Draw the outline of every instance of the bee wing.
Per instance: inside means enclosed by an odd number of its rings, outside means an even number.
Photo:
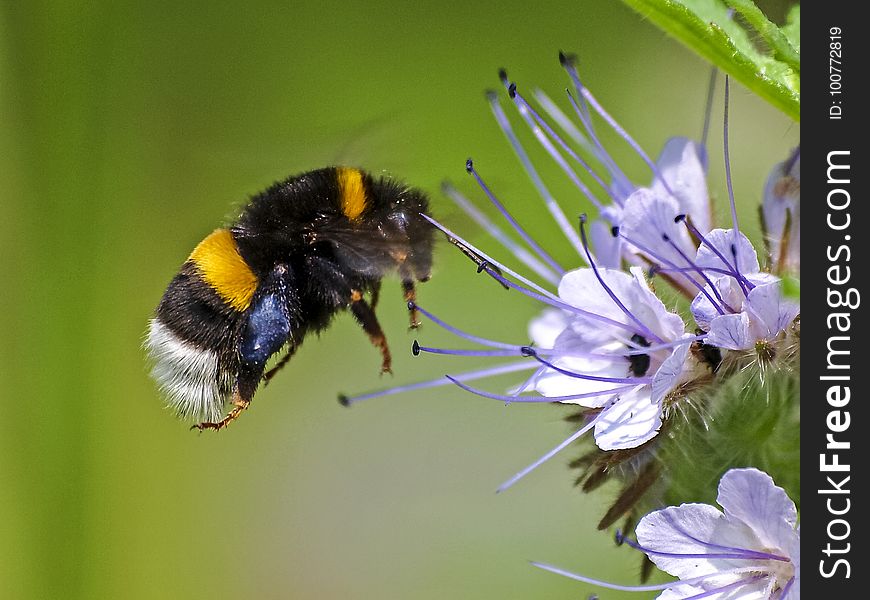
[[[333,226],[319,229],[316,236],[316,243],[329,243],[340,261],[361,273],[376,276],[382,275],[386,265],[393,265],[400,263],[413,253],[418,244],[406,237],[391,238],[381,229],[357,229],[350,227]]]

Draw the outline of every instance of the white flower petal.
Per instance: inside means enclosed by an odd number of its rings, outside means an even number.
[[[566,273],[559,284],[558,295],[562,300],[582,309],[621,323],[628,323],[628,318],[613,300],[604,288],[591,268],[583,268]],[[626,300],[636,294],[634,279],[626,273],[615,269],[598,268],[599,273],[602,279],[616,296],[625,304]],[[583,319],[583,328],[590,326],[602,328],[601,321]]]
[[[758,322],[753,324],[754,334],[759,339],[772,339],[791,324],[800,311],[799,305],[784,298],[781,289],[781,284],[778,280],[771,283],[758,285],[749,292],[746,302],[746,307],[751,319]]]
[[[665,341],[673,341],[681,337],[685,330],[685,324],[680,316],[668,310],[664,304],[650,288],[644,274],[644,270],[640,267],[631,267],[630,271],[637,282],[637,300],[630,308],[635,315],[650,329]]]
[[[750,331],[750,319],[746,313],[741,312],[737,314],[731,314],[718,316],[711,321],[709,333],[705,343],[721,348],[736,350],[751,348],[756,343]]]
[[[655,403],[660,403],[669,392],[678,384],[686,366],[686,360],[691,344],[687,342],[676,347],[671,354],[662,364],[656,372],[653,378],[653,382],[651,388],[651,400]],[[692,337],[688,333],[685,337]]]
[[[691,258],[696,252],[696,248],[683,224],[675,222],[675,218],[682,212],[676,199],[669,195],[657,193],[650,189],[639,188],[626,200],[620,230],[625,238],[631,242],[626,245],[633,247],[639,252],[648,257],[650,262],[667,267],[688,267],[685,256]],[[687,279],[699,282],[703,281],[696,273],[690,272],[669,274],[673,280],[688,288],[697,289]],[[666,235],[669,241],[665,240]]]
[[[710,325],[713,319],[721,315],[709,298],[716,298],[710,286],[705,286],[705,290],[707,294],[700,292],[693,300],[690,307],[691,312],[696,323],[702,330],[707,331],[710,329]]]
[[[733,230],[714,229],[704,236],[711,246],[715,247],[715,251],[705,243],[700,244],[695,261],[698,266],[706,269],[713,268],[731,271],[734,264],[734,256],[731,249],[734,244],[734,234]],[[756,251],[746,236],[740,231],[737,237],[737,267],[741,274],[745,275],[759,272],[760,268]],[[726,258],[731,267],[725,264],[716,252]]]
[[[702,555],[711,555],[717,550],[711,549],[710,544],[735,546],[752,549],[758,542],[750,529],[740,523],[731,523],[721,511],[707,504],[683,504],[677,507],[668,507],[649,514],[642,518],[636,529],[637,540],[649,553],[650,560],[667,573],[685,579],[714,574],[736,567],[746,566],[746,560],[715,558],[706,558]],[[701,555],[697,557],[674,556],[674,555]]]
[[[704,600],[770,600],[766,590],[768,579],[753,582],[718,593],[709,593],[716,589],[737,581],[742,577],[735,576],[723,577],[702,586],[676,583],[674,587],[669,588],[662,594],[658,596],[655,600],[684,600],[706,592],[711,595],[704,596]],[[743,579],[748,578],[752,576],[744,574]]]
[[[598,382],[573,378],[549,370],[535,378],[534,387],[541,395],[549,397],[558,397],[575,395],[600,393],[597,395],[592,395],[574,400],[563,400],[564,404],[574,404],[591,408],[598,408],[604,406],[615,393],[607,391],[619,386],[615,384]]]
[[[569,320],[565,312],[561,310],[552,308],[548,308],[536,317],[532,319],[529,325],[529,335],[535,346],[542,348],[552,348],[557,338],[568,325]]]
[[[695,141],[683,137],[674,137],[667,141],[657,161],[658,168],[669,187],[678,200],[680,212],[689,215],[694,225],[703,233],[709,231],[711,224],[711,207],[702,157],[703,148]],[[654,191],[660,194],[667,194],[665,187],[656,177],[651,186]]]
[[[611,231],[612,226],[602,220],[598,220],[591,223],[589,230],[590,239],[594,250],[594,255],[598,266],[616,269],[621,267],[622,240],[618,237],[613,236]]]
[[[603,450],[612,450],[634,448],[655,437],[662,424],[661,417],[661,405],[650,401],[650,386],[642,386],[620,395],[618,400],[611,406],[605,409],[599,417],[594,429],[594,435],[597,445]]]
[[[739,520],[751,528],[764,547],[779,549],[782,552],[790,551],[797,534],[795,530],[797,514],[795,505],[782,488],[775,485],[771,477],[765,473],[753,468],[729,470],[722,478],[719,485],[719,494],[717,500],[729,517]]]

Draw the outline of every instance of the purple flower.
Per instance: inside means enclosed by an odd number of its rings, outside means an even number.
[[[465,168],[507,225],[502,228],[449,183],[444,192],[512,254],[531,276],[524,276],[436,221],[428,220],[496,282],[542,304],[543,312],[528,327],[533,344],[487,339],[459,329],[422,307],[414,306],[426,318],[475,346],[471,348],[436,348],[414,343],[413,352],[470,357],[507,357],[506,363],[342,400],[347,405],[369,398],[423,388],[453,384],[473,394],[511,404],[521,402],[574,404],[585,407],[582,427],[499,488],[506,489],[579,438],[591,433],[601,451],[634,449],[656,438],[666,414],[695,384],[710,383],[711,361],[699,366],[699,353],[689,353],[693,342],[711,345],[710,336],[735,329],[724,316],[747,320],[745,331],[733,333],[742,341],[772,338],[794,318],[790,305],[770,306],[778,298],[759,269],[752,246],[737,231],[732,237],[740,243],[740,254],[732,256],[731,246],[720,252],[721,236],[710,232],[710,205],[706,181],[706,153],[703,146],[684,138],[670,138],[655,163],[582,84],[572,60],[562,56],[562,63],[575,86],[568,94],[576,120],[570,119],[542,93],[534,94],[549,120],[540,114],[501,72],[502,79],[519,114],[543,148],[587,201],[596,207],[604,220],[589,225],[581,214],[579,231],[553,196],[515,132],[495,93],[488,95],[493,114],[560,231],[576,251],[582,268],[566,268],[526,231],[495,194],[470,158]],[[593,123],[593,114],[616,132],[651,169],[649,188],[632,184],[604,148]],[[690,336],[679,314],[669,311],[649,287],[642,267],[651,267],[649,272],[672,283],[689,298],[700,297],[693,306],[705,332]],[[523,369],[532,372],[507,391],[489,391],[472,382]],[[626,262],[633,264],[628,274],[620,269]],[[593,157],[594,169],[582,156]],[[731,194],[734,225],[737,217]]]
[[[701,268],[711,274],[711,283],[696,297],[691,306],[692,313],[699,327],[709,332],[706,343],[725,349],[744,350],[752,348],[759,342],[772,341],[791,324],[800,311],[799,305],[783,297],[779,278],[768,273],[761,273],[756,253],[748,239],[738,232],[735,245],[735,231],[716,229],[709,233],[699,249],[695,262]]]
[[[754,468],[730,469],[720,480],[717,501],[722,510],[706,504],[684,504],[659,510],[645,516],[636,527],[637,543],[625,541],[645,553],[660,569],[680,579],[667,584],[644,586],[623,586],[593,579],[541,563],[532,563],[540,568],[578,580],[613,589],[640,591],[663,590],[657,600],[689,600],[695,598],[726,600],[800,600],[800,536],[795,505],[782,488],[776,486],[770,476]]]
[[[648,286],[640,269],[633,267],[631,275],[613,269],[581,269],[567,273],[559,284],[559,299],[597,316],[590,317],[582,313],[566,313],[557,317],[549,313],[533,322],[530,331],[535,341],[551,341],[549,362],[553,367],[540,372],[533,378],[532,387],[546,397],[574,398],[562,402],[603,409],[594,426],[596,444],[603,450],[625,449],[638,446],[655,436],[661,425],[662,400],[678,383],[683,372],[691,339],[684,340],[684,324],[679,316],[668,311]],[[622,386],[613,392],[615,382]]]
[[[778,274],[785,272],[799,273],[800,269],[800,151],[798,147],[789,159],[776,165],[766,181],[762,204],[762,217],[771,270]]]

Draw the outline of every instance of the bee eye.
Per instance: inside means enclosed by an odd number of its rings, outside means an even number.
[[[409,223],[408,217],[404,211],[391,212],[387,218],[390,223],[396,226],[399,230],[404,231],[408,227]]]

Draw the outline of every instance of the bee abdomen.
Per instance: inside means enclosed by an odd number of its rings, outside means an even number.
[[[179,417],[213,421],[221,418],[224,405],[231,391],[235,375],[221,365],[221,360],[216,353],[196,346],[180,338],[165,324],[159,318],[151,319],[146,346],[153,363],[152,375],[165,395],[168,403]]]
[[[146,346],[153,363],[152,375],[166,397],[168,405],[181,417],[207,421],[219,420],[238,376],[239,369],[237,347],[246,310],[249,306],[258,282],[256,277],[241,257],[230,232],[219,228],[199,244],[168,287],[150,325]]]

